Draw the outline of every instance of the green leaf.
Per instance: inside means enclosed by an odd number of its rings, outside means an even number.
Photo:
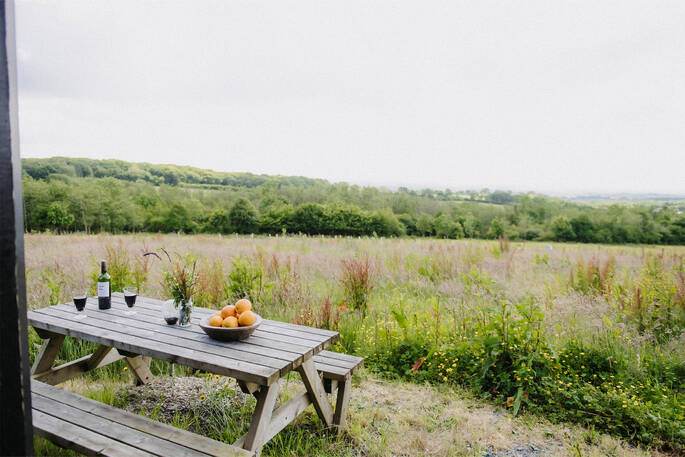
[[[523,388],[519,387],[515,396],[514,401],[513,408],[512,412],[514,416],[516,416],[519,410],[521,403],[523,392]]]
[[[395,320],[396,320],[399,326],[404,330],[405,330],[409,327],[409,323],[405,313],[404,310],[392,309],[391,311]]]

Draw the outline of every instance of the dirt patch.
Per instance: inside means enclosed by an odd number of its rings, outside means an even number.
[[[216,392],[225,388],[231,389],[231,395],[224,395],[222,399],[226,403],[244,404],[246,397],[238,388],[234,381],[221,377],[216,378],[212,377],[201,378],[197,377],[158,377],[148,384],[139,386],[128,386],[121,389],[117,394],[125,396],[126,402],[125,409],[136,414],[142,413],[147,416],[156,415],[161,421],[172,421],[175,416],[202,411],[207,405],[207,399],[216,397]]]

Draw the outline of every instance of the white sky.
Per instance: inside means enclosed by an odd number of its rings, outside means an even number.
[[[685,193],[685,0],[487,1],[380,0],[64,1],[17,0],[16,14],[19,65],[21,154],[25,157],[72,156],[183,164],[219,170],[307,176],[374,185],[467,189],[491,188],[551,192],[611,191]]]

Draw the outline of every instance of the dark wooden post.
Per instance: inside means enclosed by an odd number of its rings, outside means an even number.
[[[0,403],[2,407],[0,414],[0,456],[33,455],[33,432],[31,419],[30,376],[27,325],[23,234],[24,230],[17,110],[16,59],[13,0],[0,0],[0,196]]]

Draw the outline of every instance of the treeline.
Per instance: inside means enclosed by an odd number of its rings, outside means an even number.
[[[630,206],[622,205],[598,206],[569,202],[540,195],[482,191],[391,190],[331,183],[318,179],[217,172],[187,167],[133,163],[111,160],[53,158],[23,160],[24,174],[25,226],[27,231],[92,232],[277,233],[295,233],[362,236],[432,236],[444,238],[494,238],[507,235],[510,239],[618,243],[685,244],[685,215],[675,206]]]

